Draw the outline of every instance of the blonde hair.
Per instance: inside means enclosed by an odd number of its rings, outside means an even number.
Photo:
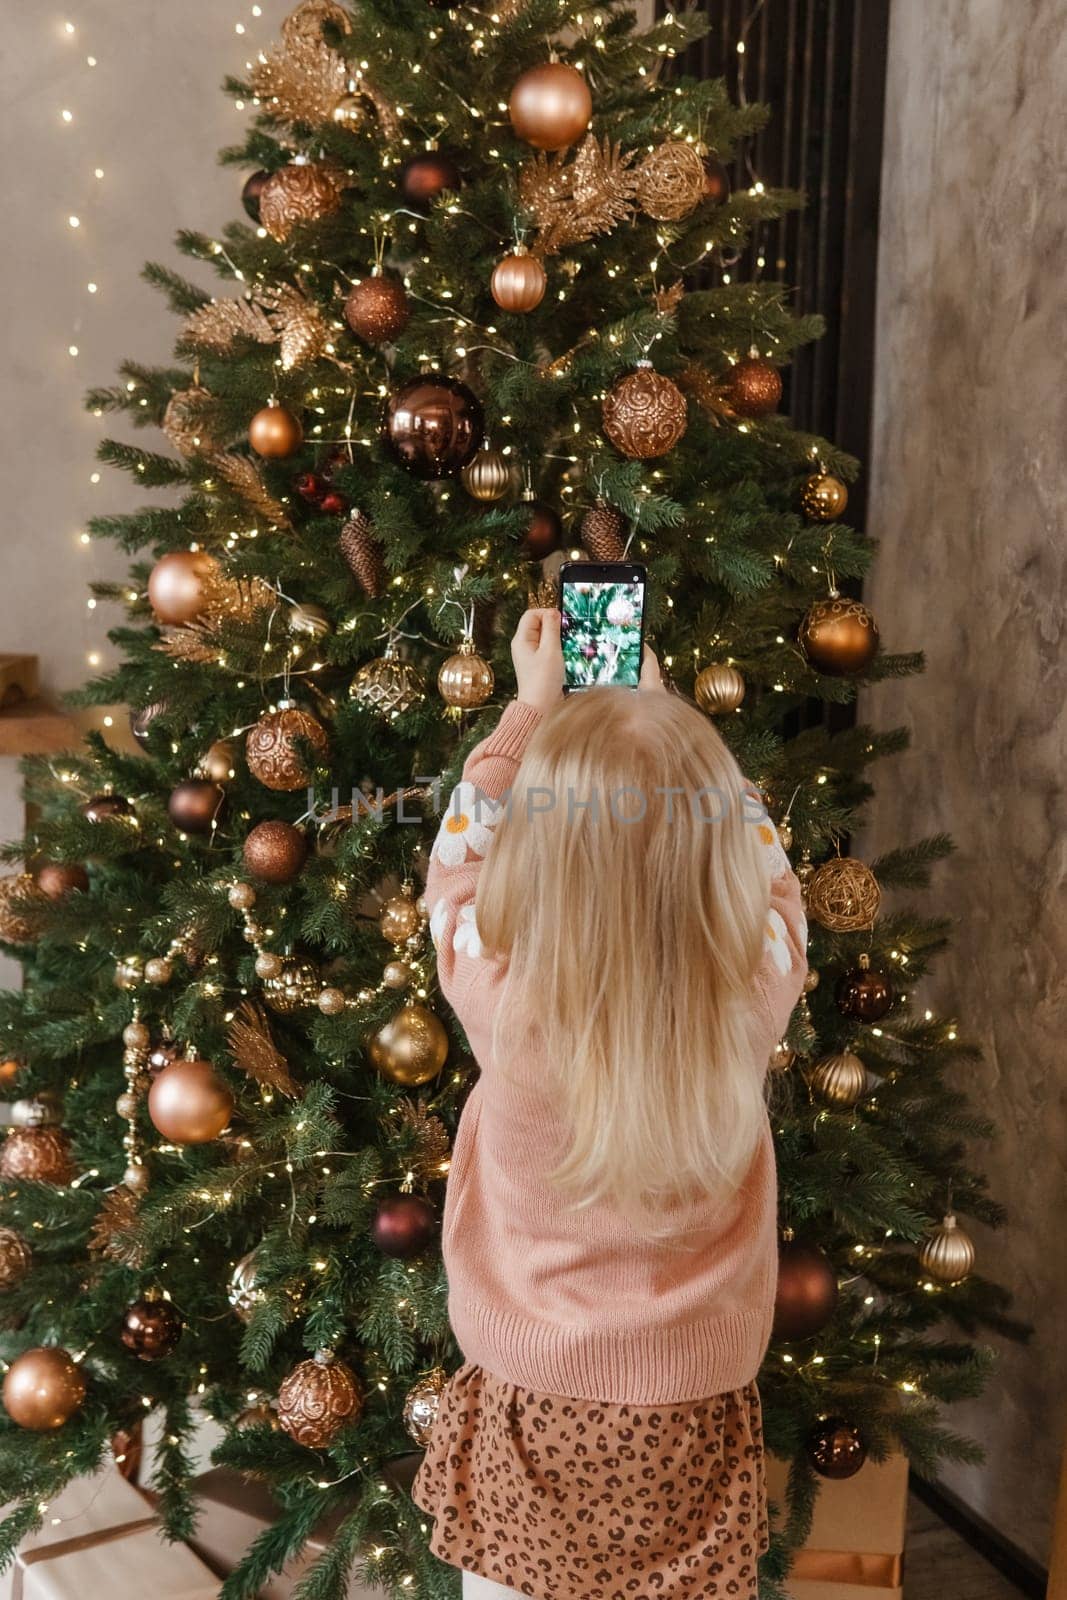
[[[667,1234],[672,1207],[700,1195],[735,1192],[749,1170],[764,1124],[764,1062],[756,1058],[751,1032],[754,975],[760,959],[769,900],[769,876],[747,785],[732,755],[707,719],[676,695],[598,688],[573,695],[545,719],[531,742],[479,882],[475,916],[484,947],[508,962],[495,1042],[499,1070],[536,1035],[551,1065],[552,1091],[569,1140],[550,1178],[579,1206],[607,1202],[646,1234]]]

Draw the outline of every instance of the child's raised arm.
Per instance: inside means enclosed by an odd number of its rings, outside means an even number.
[[[771,883],[763,955],[757,975],[758,995],[770,1042],[767,1055],[785,1032],[792,1012],[802,992],[807,969],[807,927],[800,884],[768,818],[758,824],[761,839],[767,849]]]

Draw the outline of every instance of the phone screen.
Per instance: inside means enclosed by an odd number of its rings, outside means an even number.
[[[618,564],[613,570],[610,564],[568,563],[561,571],[561,639],[567,692],[600,685],[637,687],[642,663],[645,580],[644,568]]]

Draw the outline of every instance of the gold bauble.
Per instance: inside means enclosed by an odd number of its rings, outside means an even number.
[[[802,507],[806,516],[812,521],[821,522],[833,521],[844,513],[848,500],[847,486],[834,475],[821,471],[811,475],[805,482],[801,496]]]
[[[370,1059],[377,1070],[392,1081],[406,1087],[418,1086],[428,1082],[442,1070],[448,1053],[448,1035],[442,1023],[428,1007],[417,1003],[412,1003],[405,1006],[373,1035],[369,1044]]]
[[[656,147],[646,156],[637,169],[637,201],[642,210],[654,219],[662,221],[676,221],[688,216],[704,197],[707,177],[702,159],[693,145],[679,140],[668,140]]]
[[[592,97],[584,78],[575,68],[561,62],[551,62],[528,69],[518,78],[511,92],[508,109],[516,137],[543,151],[558,151],[575,142],[587,128],[592,115]]]
[[[10,1417],[19,1427],[36,1432],[54,1431],[67,1422],[83,1403],[86,1389],[82,1371],[67,1351],[54,1347],[39,1347],[25,1351],[14,1359],[3,1380],[3,1403]]]
[[[699,707],[709,715],[714,715],[732,711],[738,708],[744,700],[746,689],[744,678],[738,669],[726,663],[712,663],[700,670],[694,683],[694,696]]]
[[[286,957],[282,959],[280,971],[276,975],[267,977],[263,982],[263,994],[266,1002],[276,1013],[288,1015],[317,1003],[322,981],[314,965],[307,961],[292,957]]]
[[[3,1226],[0,1230],[0,1291],[5,1291],[17,1286],[27,1274],[32,1264],[32,1251],[25,1239],[14,1228]]]
[[[38,929],[34,917],[35,906],[45,906],[45,899],[30,873],[9,874],[0,880],[0,939],[15,944],[30,944],[37,936]]]
[[[437,1367],[417,1381],[406,1395],[403,1408],[403,1418],[406,1429],[413,1441],[423,1449],[429,1445],[440,1407],[441,1396],[448,1378],[444,1369]]]
[[[776,833],[783,850],[788,852],[792,849],[794,841],[794,837],[792,828],[788,821],[782,821],[776,825]]]
[[[284,242],[297,224],[321,219],[334,213],[340,208],[343,188],[343,175],[338,167],[325,163],[303,163],[295,162],[278,169],[264,184],[259,197],[260,220],[267,232],[278,242]]]
[[[510,313],[526,313],[536,308],[544,297],[547,285],[547,277],[542,263],[522,247],[501,260],[494,269],[490,281],[490,288],[493,299],[500,308]]]
[[[769,1070],[784,1071],[791,1067],[796,1058],[796,1052],[789,1046],[785,1040],[781,1040],[775,1045],[768,1062]]]
[[[313,1449],[326,1448],[344,1427],[358,1420],[363,1407],[362,1391],[352,1368],[325,1351],[320,1351],[313,1359],[302,1361],[289,1374],[280,1387],[277,1402],[278,1421],[285,1432],[298,1443]]]
[[[172,1062],[153,1079],[147,1098],[149,1117],[160,1134],[171,1143],[179,1145],[208,1143],[216,1139],[230,1122],[235,1106],[233,1094],[209,1061],[182,1057]]]
[[[332,1017],[343,1014],[347,1005],[347,998],[343,990],[334,986],[327,986],[320,991],[316,1001],[319,1010],[323,1015]]]
[[[389,646],[383,656],[363,665],[356,674],[350,688],[350,696],[361,707],[389,720],[412,709],[423,700],[426,690],[425,682],[417,669],[410,663],[401,659],[393,646]]]
[[[809,967],[805,975],[803,982],[803,993],[806,995],[812,993],[818,988],[820,981],[820,972],[815,968]]]
[[[402,959],[395,959],[386,963],[382,975],[382,981],[387,988],[402,989],[409,987],[414,981],[415,973],[410,963]]]
[[[920,1267],[929,1277],[942,1284],[953,1285],[961,1282],[970,1274],[975,1262],[975,1247],[969,1236],[959,1225],[955,1215],[949,1212],[938,1227],[934,1228],[921,1247],[918,1258]]]
[[[329,751],[329,742],[325,731],[314,716],[289,702],[281,702],[277,710],[264,714],[248,733],[246,740],[246,759],[252,775],[267,788],[275,791],[290,792],[301,788],[311,780],[312,770],[305,762],[301,747],[309,747],[315,765],[324,763]]]
[[[468,638],[462,641],[459,651],[448,657],[439,670],[437,681],[438,692],[449,707],[465,710],[482,706],[492,695],[495,684],[494,672],[491,665],[477,653],[473,641]]]
[[[414,901],[410,896],[401,894],[389,898],[383,905],[379,918],[379,931],[388,942],[398,948],[405,944],[408,939],[418,932],[421,921],[420,915]]]
[[[258,978],[265,980],[277,978],[282,972],[284,963],[282,957],[274,952],[262,951],[257,955],[254,965],[254,969]]]
[[[213,782],[222,785],[233,780],[237,756],[234,741],[227,739],[221,739],[214,742],[202,756],[197,767],[198,773]]]
[[[684,435],[687,425],[687,409],[685,397],[672,380],[656,372],[647,360],[637,362],[637,368],[615,382],[602,403],[602,424],[605,435],[620,453],[632,459],[652,459],[666,454]]]
[[[69,1183],[75,1175],[70,1153],[69,1141],[65,1133],[54,1127],[46,1126],[37,1128],[19,1128],[10,1130],[0,1147],[0,1179],[21,1179],[63,1185]]]
[[[843,676],[864,671],[878,652],[880,640],[877,623],[872,613],[858,600],[837,596],[831,596],[812,605],[803,619],[799,630],[798,639],[807,661],[817,670],[829,676]]]
[[[828,1104],[844,1108],[854,1106],[864,1092],[867,1082],[867,1071],[862,1061],[849,1050],[823,1057],[815,1063],[809,1078],[810,1088]]]
[[[157,619],[168,626],[180,626],[195,620],[208,604],[220,578],[219,563],[207,551],[179,550],[164,555],[154,565],[148,579],[147,591],[150,604]]]
[[[861,932],[873,927],[880,902],[881,892],[874,874],[866,864],[853,857],[834,857],[815,869],[806,885],[805,894],[807,909],[812,919],[831,932]]]
[[[510,465],[503,453],[484,444],[470,463],[462,469],[460,474],[464,487],[472,497],[484,502],[494,501],[501,498],[508,490],[512,477]]]

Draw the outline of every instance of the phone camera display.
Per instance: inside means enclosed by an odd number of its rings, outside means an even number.
[[[562,647],[567,685],[574,688],[608,685],[635,687],[639,680],[642,650],[642,618],[644,587],[641,582],[579,581],[564,583],[562,590],[561,619]]]

